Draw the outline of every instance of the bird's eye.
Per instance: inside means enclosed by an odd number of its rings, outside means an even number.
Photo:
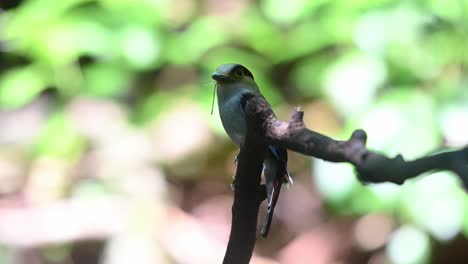
[[[238,69],[233,73],[237,76],[235,77],[243,77],[244,75],[244,71],[242,69]]]

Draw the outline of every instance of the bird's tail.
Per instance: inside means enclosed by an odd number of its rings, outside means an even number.
[[[281,180],[276,180],[273,187],[272,192],[269,198],[268,203],[267,213],[265,217],[261,232],[262,237],[266,238],[268,235],[270,228],[274,212],[275,207],[278,200],[282,185],[283,184]]]
[[[275,207],[277,203],[283,183],[292,184],[292,178],[287,170],[287,153],[286,149],[280,148],[270,145],[268,149],[268,155],[265,160],[264,165],[265,184],[267,193],[268,208],[266,214],[261,232],[262,237],[267,237],[271,224]]]

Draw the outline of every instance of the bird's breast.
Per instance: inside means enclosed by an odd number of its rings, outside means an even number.
[[[246,127],[245,122],[245,116],[240,103],[240,96],[233,96],[233,97],[218,103],[221,120],[224,128],[226,132],[233,142],[239,146],[244,140]]]

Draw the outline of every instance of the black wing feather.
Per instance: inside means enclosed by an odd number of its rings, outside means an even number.
[[[253,93],[247,92],[242,94],[241,93],[240,106],[242,111],[245,112],[245,109],[247,101],[251,98],[255,96]]]

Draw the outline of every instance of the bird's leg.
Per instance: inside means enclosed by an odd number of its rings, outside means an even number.
[[[236,175],[232,176],[232,180],[233,179],[230,185],[231,190],[234,191],[235,189],[235,183],[236,181],[235,176]]]

